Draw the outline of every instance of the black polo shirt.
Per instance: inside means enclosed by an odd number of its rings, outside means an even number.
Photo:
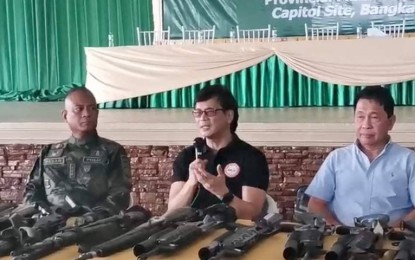
[[[248,186],[257,188],[267,190],[269,183],[269,171],[267,161],[264,154],[258,149],[239,139],[235,134],[232,141],[228,146],[221,149],[215,154],[213,150],[208,147],[202,158],[208,160],[206,171],[217,176],[216,167],[220,164],[226,176],[226,184],[229,190],[237,197],[242,198],[242,186]],[[173,167],[173,171],[172,182],[181,181],[187,181],[189,174],[189,164],[195,160],[195,154],[194,147],[190,146],[181,151],[174,162]],[[198,189],[193,196],[192,207],[198,208],[202,208],[221,202],[218,198],[205,189],[200,183]]]

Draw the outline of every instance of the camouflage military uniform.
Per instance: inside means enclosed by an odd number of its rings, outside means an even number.
[[[131,176],[129,159],[126,155],[124,148],[119,144],[113,141],[101,138],[97,134],[82,141],[72,137],[65,141],[47,146],[42,152],[31,173],[26,187],[25,198],[25,203],[46,202],[50,205],[66,208],[75,207],[72,205],[88,207],[93,210],[104,210],[111,214],[115,214],[128,207],[131,188]]]

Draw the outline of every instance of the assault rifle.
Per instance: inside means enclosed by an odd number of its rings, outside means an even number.
[[[27,239],[26,234],[22,228],[27,227],[42,228],[40,227],[44,226],[43,231],[49,223],[46,223],[51,220],[52,216],[48,216],[44,221],[40,222],[36,225],[37,219],[31,217],[36,215],[41,216],[40,209],[40,205],[22,205],[13,209],[9,216],[2,216],[7,218],[7,221],[3,222],[4,226],[9,226],[0,232],[0,256],[8,255],[11,251],[25,244]],[[55,216],[53,214],[53,219]]]
[[[376,246],[381,243],[385,232],[388,228],[389,217],[386,215],[376,214],[378,215],[370,215],[355,219],[355,227],[340,226],[336,228],[336,233],[340,236],[330,250],[326,253],[325,258],[327,260],[333,260],[344,259],[348,257],[355,259],[378,259],[376,249],[380,249]]]
[[[331,233],[331,229],[328,229],[326,226],[325,220],[319,216],[309,213],[304,213],[295,217],[305,225],[295,229],[289,236],[284,248],[283,255],[284,259],[297,259],[298,257],[302,257],[302,259],[309,259],[316,256],[320,254],[323,248],[323,239],[326,234]]]
[[[138,206],[135,206],[124,213],[123,212],[118,215],[113,216],[82,226],[68,227],[63,229],[56,234],[42,241],[25,247],[19,250],[13,251],[12,254],[14,260],[34,260],[48,255],[59,250],[64,247],[71,245],[92,241],[96,244],[98,244],[108,240],[116,236],[120,235],[145,222],[150,218],[151,214],[148,210]]]
[[[224,257],[238,257],[244,254],[259,241],[280,231],[281,227],[282,215],[275,213],[269,213],[262,218],[256,221],[255,226],[251,227],[242,226],[238,227],[233,231],[229,231],[215,239],[208,247],[201,248],[198,253],[200,259],[205,260],[220,259]]]
[[[388,233],[389,240],[395,241],[399,241],[398,243],[394,242],[393,245],[399,245],[399,250],[395,251],[396,255],[393,259],[396,260],[415,260],[415,220],[411,220],[407,221],[401,221],[401,231],[394,230]],[[388,252],[393,252],[393,250],[389,250]]]
[[[9,216],[10,227],[3,230],[0,234],[0,256],[8,255],[12,251],[23,247],[26,245],[39,242],[46,238],[51,236],[57,232],[61,228],[65,226],[67,218],[75,214],[79,214],[83,208],[76,206],[70,209],[65,209],[55,206],[50,206],[46,203],[40,202],[32,205],[23,205],[13,210],[13,214]]]
[[[222,228],[233,229],[235,226],[236,214],[235,209],[224,204],[218,204],[214,206],[206,209],[205,218],[201,221],[181,224],[176,228],[167,229],[153,235],[146,240],[135,245],[133,249],[134,255],[138,257],[137,259],[143,260],[152,255],[171,253],[190,243],[205,233],[215,229]]]
[[[90,259],[96,257],[105,257],[129,248],[149,238],[150,236],[169,228],[176,227],[180,222],[199,221],[204,217],[204,210],[198,210],[190,207],[188,208],[180,208],[167,213],[160,217],[154,217],[147,222],[137,227],[122,235],[101,244],[94,246],[87,252],[81,251],[82,254],[76,260],[81,260]]]

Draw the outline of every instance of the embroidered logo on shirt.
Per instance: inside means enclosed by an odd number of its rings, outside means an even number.
[[[83,169],[85,173],[88,173],[91,169],[91,164],[85,164],[87,165],[83,165]]]
[[[234,163],[230,163],[225,166],[224,172],[227,177],[232,178],[236,177],[240,172],[240,168],[238,164]]]

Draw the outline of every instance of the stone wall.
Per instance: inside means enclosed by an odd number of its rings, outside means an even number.
[[[259,147],[265,154],[269,164],[270,174],[270,184],[268,192],[278,203],[286,218],[292,218],[296,190],[300,185],[309,183],[328,153],[334,149],[329,147]],[[173,161],[177,155],[183,148],[183,146],[125,146],[131,160],[135,200],[143,206],[151,210],[155,215],[160,214],[166,210]],[[0,201],[21,201],[27,177],[42,147],[41,145],[28,145],[17,144],[13,145],[0,145]]]

